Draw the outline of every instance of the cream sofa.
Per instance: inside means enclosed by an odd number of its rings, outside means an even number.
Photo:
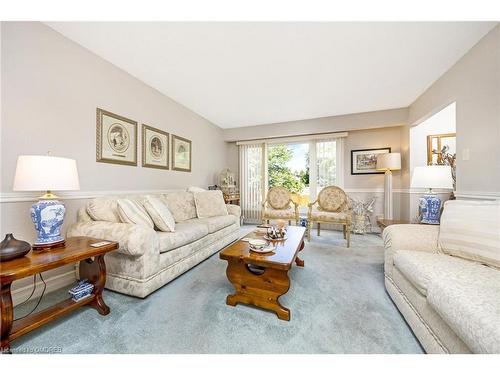
[[[93,199],[83,208],[79,210],[77,223],[71,226],[67,233],[67,237],[88,236],[109,240],[118,241],[120,245],[118,250],[107,254],[105,258],[107,270],[106,288],[126,294],[143,298],[204,260],[238,238],[240,223],[240,207],[233,205],[226,205],[229,214],[199,219],[197,216],[193,193],[182,191],[156,195],[167,204],[176,221],[174,232],[162,232],[139,225],[121,223],[117,210],[117,198],[127,198],[140,202],[145,196],[112,196]],[[100,220],[94,220],[89,214],[89,209],[94,217],[99,216]]]
[[[393,225],[386,228],[383,233],[385,248],[385,281],[386,289],[427,353],[500,353],[500,270],[497,266],[500,259],[500,202],[451,201],[446,202],[440,226],[422,225]]]

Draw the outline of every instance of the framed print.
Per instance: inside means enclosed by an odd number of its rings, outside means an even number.
[[[172,135],[172,169],[178,171],[182,171],[191,172],[191,158],[192,154],[191,145],[191,141],[187,139],[174,135]]]
[[[97,107],[96,143],[96,161],[101,162],[128,165],[137,166],[137,122],[101,109]]]
[[[456,154],[456,133],[446,133],[448,134],[427,135],[427,165],[440,165],[444,164],[443,157],[444,154],[449,154],[453,155]]]
[[[372,174],[384,174],[384,171],[377,171],[376,169],[377,155],[384,153],[391,153],[391,147],[387,147],[385,148],[368,149],[356,150],[351,150],[351,175]]]
[[[142,166],[145,167],[163,169],[169,170],[169,133],[163,131],[144,124],[142,124]]]

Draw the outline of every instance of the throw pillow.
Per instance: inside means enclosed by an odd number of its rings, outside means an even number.
[[[104,221],[116,223],[120,223],[120,218],[118,214],[117,199],[108,197],[101,197],[99,198],[95,198],[87,203],[86,211],[91,218],[96,221]]]
[[[121,222],[125,223],[141,225],[146,227],[153,228],[154,226],[152,219],[149,216],[144,208],[138,203],[130,199],[117,199],[118,210],[118,214],[120,218]]]
[[[160,231],[167,232],[175,232],[175,221],[173,216],[166,205],[161,199],[151,196],[146,196],[143,202],[144,207],[156,226]]]
[[[197,217],[196,210],[193,193],[185,191],[177,191],[164,194],[162,197],[168,208],[173,215],[176,222],[180,222],[195,218]]]
[[[223,196],[222,191],[218,190],[213,191],[198,192],[194,193],[194,197],[196,208],[198,218],[205,218],[209,217],[218,216],[228,215],[227,208]]]

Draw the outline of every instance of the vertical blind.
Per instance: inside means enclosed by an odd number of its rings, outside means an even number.
[[[261,220],[261,206],[265,182],[264,163],[264,144],[252,144],[250,145],[239,145],[240,195],[240,201],[242,212],[245,222],[252,223],[259,223]]]

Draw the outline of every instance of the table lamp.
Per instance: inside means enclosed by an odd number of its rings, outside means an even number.
[[[376,169],[385,172],[384,195],[384,219],[393,220],[393,204],[392,181],[392,170],[401,170],[401,157],[400,153],[386,153],[384,154],[379,154],[377,158],[377,162]]]
[[[428,166],[415,167],[411,181],[411,188],[422,188],[429,189],[427,193],[421,198],[419,204],[422,215],[421,223],[435,225],[440,223],[441,200],[432,190],[433,188],[448,189],[453,189],[453,181],[450,166],[436,165]]]
[[[14,191],[47,191],[31,208],[31,217],[37,232],[37,237],[36,241],[33,245],[33,250],[44,250],[57,247],[64,246],[64,239],[61,234],[60,229],[63,223],[65,212],[65,207],[63,203],[59,201],[57,196],[52,193],[53,190],[58,191],[79,190],[79,182],[76,161],[72,159],[51,156],[29,155],[22,155],[18,157],[13,188]]]

